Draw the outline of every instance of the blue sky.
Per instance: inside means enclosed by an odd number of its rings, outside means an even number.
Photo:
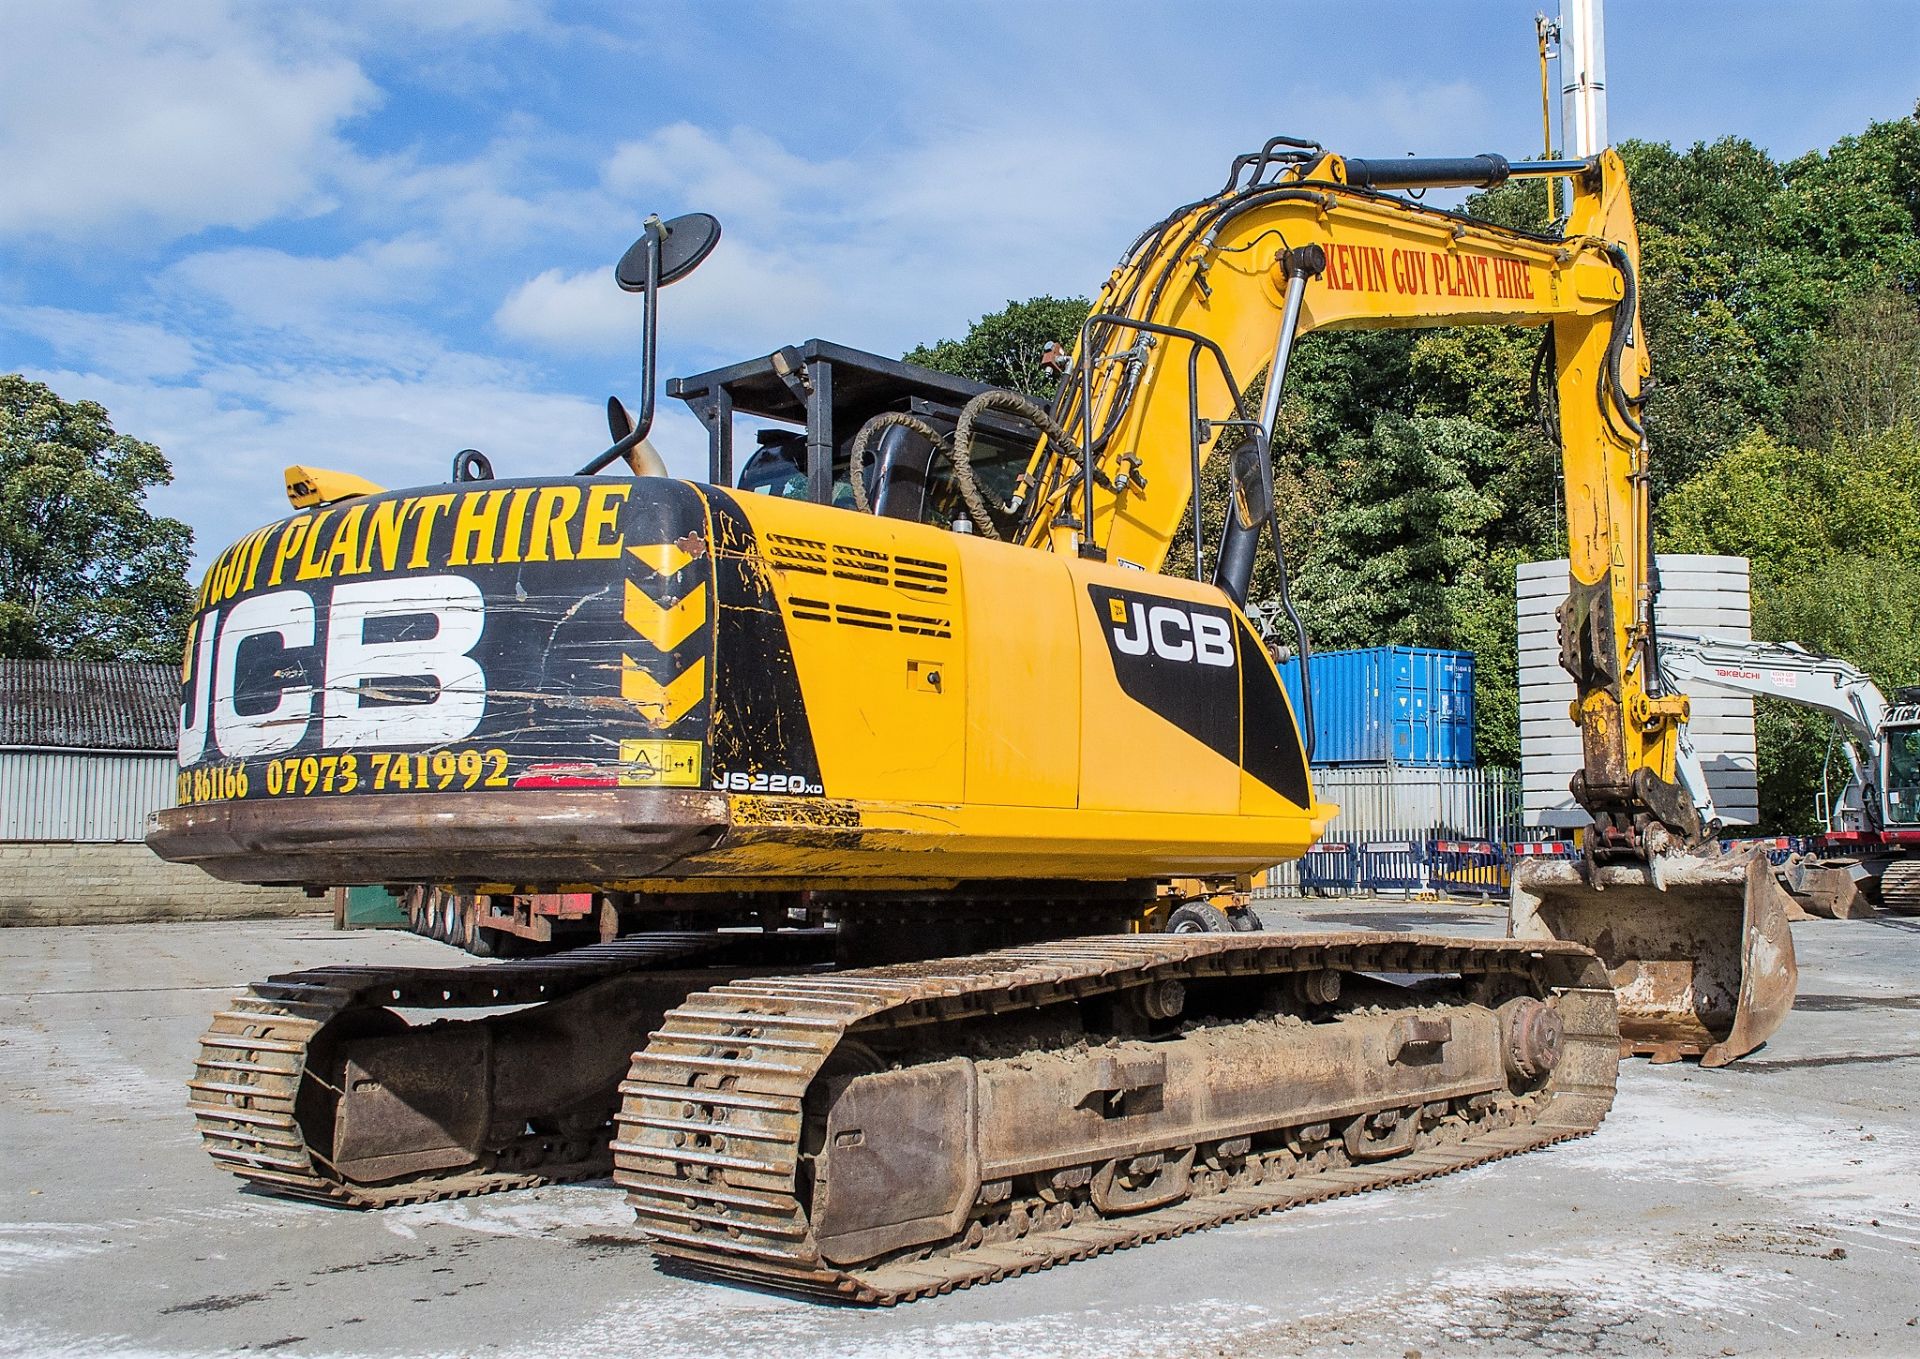
[[[161,445],[178,476],[152,503],[194,525],[202,562],[247,528],[283,513],[279,469],[294,461],[351,469],[393,486],[443,479],[454,451],[480,446],[505,476],[570,470],[604,445],[605,395],[637,396],[639,305],[611,283],[611,267],[649,212],[713,211],[726,236],[704,269],[663,297],[663,372],[691,372],[817,335],[886,353],[950,335],[1012,298],[1093,292],[1125,243],[1168,208],[1217,186],[1232,155],[1285,131],[1355,155],[1534,152],[1539,134],[1531,2],[1503,0],[1320,4],[1049,0],[544,4],[520,0],[353,0],[332,4],[6,0],[0,7],[0,365],[109,407],[117,427]],[[1608,1],[1611,133],[1678,143],[1738,134],[1786,157],[1911,110],[1920,94],[1920,4]],[[654,440],[679,472],[705,465],[698,424],[665,400]]]

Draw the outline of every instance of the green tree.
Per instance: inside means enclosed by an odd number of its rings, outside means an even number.
[[[1661,506],[1661,548],[1668,551],[1726,553],[1750,558],[1757,593],[1766,593],[1839,560],[1895,559],[1920,561],[1920,449],[1910,433],[1894,433],[1856,445],[1840,439],[1825,451],[1793,445],[1756,429],[1724,456],[1668,496]]]
[[[1646,414],[1653,441],[1655,490],[1661,494],[1704,468],[1758,425],[1781,434],[1809,345],[1830,313],[1851,311],[1870,292],[1920,292],[1920,109],[1912,116],[1880,123],[1827,149],[1781,164],[1742,138],[1725,138],[1679,151],[1669,145],[1630,141],[1618,147],[1628,170],[1642,247],[1641,310],[1655,369]],[[1534,227],[1543,213],[1536,185],[1514,182],[1470,199],[1469,212],[1509,226]]]
[[[1785,183],[1779,167],[1752,143],[1730,138],[1678,152],[1668,145],[1627,141],[1618,147],[1628,171],[1641,243],[1640,308],[1655,371],[1646,417],[1655,448],[1654,474],[1657,491],[1678,483],[1757,423],[1777,416],[1779,397],[1734,303],[1752,291],[1746,282],[1766,249],[1767,204]],[[1543,212],[1536,184],[1511,182],[1469,199],[1469,213],[1508,226],[1536,229]]]
[[[104,407],[90,401],[65,402],[47,387],[16,374],[0,376],[0,657],[20,658],[136,659],[178,661],[193,595],[186,577],[193,531],[181,521],[152,515],[143,502],[149,488],[171,482],[171,468],[159,448],[113,430]]]
[[[905,361],[1044,399],[1052,397],[1058,380],[1054,372],[1040,362],[1049,342],[1071,351],[1091,305],[1086,298],[1058,298],[1047,295],[1021,302],[1009,301],[1005,308],[975,320],[964,338],[918,346],[904,355]]]
[[[1315,540],[1300,554],[1299,595],[1312,614],[1320,644],[1334,647],[1397,644],[1453,645],[1461,633],[1457,591],[1470,565],[1481,556],[1482,531],[1498,515],[1499,505],[1477,486],[1487,460],[1497,455],[1499,440],[1475,422],[1461,417],[1382,415],[1369,439],[1351,439],[1338,451],[1341,503],[1324,514]]]
[[[1884,288],[1839,306],[1824,332],[1809,345],[1792,401],[1794,434],[1803,443],[1819,447],[1835,437],[1866,440],[1902,426],[1920,426],[1920,304],[1900,291]]]
[[[1754,634],[1842,657],[1866,670],[1884,690],[1920,682],[1920,439],[1909,424],[1857,441],[1835,434],[1822,449],[1795,446],[1756,430],[1736,448],[1669,496],[1662,509],[1664,549],[1746,555],[1752,563]],[[1814,829],[1815,798],[1829,750],[1830,728],[1826,718],[1782,703],[1761,701],[1756,710],[1761,814],[1765,827],[1790,833]]]

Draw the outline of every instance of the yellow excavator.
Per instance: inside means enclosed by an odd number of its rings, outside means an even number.
[[[657,295],[715,248],[713,218],[652,219],[615,274],[646,301],[641,412],[609,402],[614,443],[572,477],[503,478],[467,449],[448,484],[395,492],[322,469],[289,469],[294,514],[235,543],[208,571],[182,670],[179,807],[157,814],[149,845],[231,881],[436,887],[478,903],[501,938],[551,940],[563,915],[601,943],[465,968],[330,968],[261,981],[215,1016],[191,1084],[191,1106],[214,1159],[262,1188],[368,1208],[615,1172],[658,1252],[722,1277],[876,1303],[898,1302],[1291,1205],[1439,1174],[1591,1131],[1609,1108],[1621,1049],[1723,1062],[1761,1042],[1791,1006],[1795,977],[1783,898],[1766,866],[1712,856],[1673,769],[1686,698],[1660,684],[1655,644],[1635,228],[1618,157],[1511,164],[1498,157],[1361,161],[1279,137],[1235,160],[1225,185],[1144,231],[1103,286],[1050,405],[817,340],[669,384],[708,426],[709,481],[668,479],[650,449]],[[1258,932],[1233,885],[1308,848],[1338,811],[1313,796],[1307,747],[1245,598],[1263,543],[1278,555],[1269,441],[1296,339],[1317,329],[1466,324],[1550,326],[1575,587],[1560,616],[1586,758],[1573,792],[1594,817],[1582,860],[1518,873],[1511,939]],[[1571,180],[1565,231],[1507,230],[1403,195],[1532,175]],[[1197,487],[1221,458],[1234,491],[1222,522],[1209,524]],[[735,471],[740,416],[775,420]],[[1193,541],[1191,575],[1162,573],[1183,528]],[[1280,561],[1280,609],[1305,653]]]

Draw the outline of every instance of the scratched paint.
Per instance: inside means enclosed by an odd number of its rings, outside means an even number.
[[[203,585],[182,668],[178,791],[181,804],[591,785],[698,786],[706,781],[704,738],[714,654],[706,505],[694,486],[664,479],[469,483],[430,493],[394,492],[293,516],[243,539],[214,562]]]

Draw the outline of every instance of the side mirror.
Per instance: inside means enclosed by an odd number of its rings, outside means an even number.
[[[663,222],[656,216],[648,218],[645,232],[627,251],[616,267],[616,281],[624,291],[647,293],[658,288],[679,281],[700,265],[716,246],[721,234],[721,226],[717,219],[706,213],[691,213]],[[659,249],[658,265],[654,274],[649,275],[649,256],[657,238]]]
[[[1253,530],[1265,525],[1273,513],[1274,503],[1269,451],[1264,434],[1257,429],[1250,429],[1247,438],[1234,450],[1232,466],[1233,498],[1236,518],[1242,529]]]
[[[658,290],[692,272],[712,252],[721,235],[720,223],[711,215],[693,212],[664,222],[656,215],[648,217],[642,236],[626,251],[615,270],[616,281],[623,290],[643,293],[645,310],[642,361],[642,403],[637,418],[616,400],[609,402],[609,423],[616,428],[615,443],[582,468],[577,475],[592,475],[644,444],[652,422],[655,408]],[[626,431],[617,433],[615,407]],[[650,448],[651,462],[664,466]],[[638,472],[640,465],[628,459]]]

